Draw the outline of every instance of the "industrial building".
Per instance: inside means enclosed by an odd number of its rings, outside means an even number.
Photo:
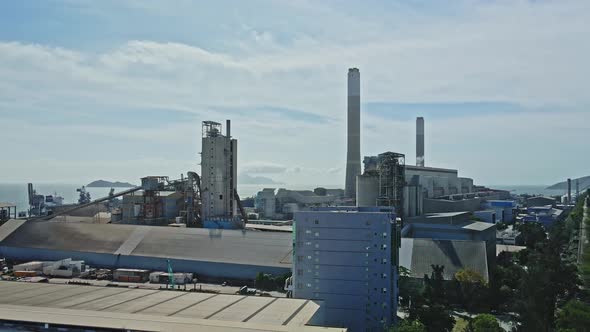
[[[159,191],[156,193],[151,193],[148,191],[138,191],[123,196],[122,201],[121,216],[121,220],[112,220],[117,223],[123,223],[155,225],[165,225],[174,222],[184,208],[184,196],[182,192],[176,191]]]
[[[358,68],[350,68],[348,72],[348,92],[347,133],[347,160],[346,167],[345,196],[348,198],[356,198],[356,177],[361,174],[360,134],[360,73]]]
[[[169,258],[175,272],[196,273],[200,279],[207,278],[218,280],[254,280],[258,272],[276,275],[282,275],[290,272],[292,260],[291,234],[287,233],[193,228],[155,227],[152,226],[97,224],[11,220],[0,227],[0,257],[21,261],[56,261],[68,258],[84,261],[91,266],[113,269],[122,268],[142,269],[154,271],[166,271]]]
[[[541,223],[548,230],[556,221],[560,220],[563,216],[563,210],[554,208],[550,205],[546,206],[531,206],[526,209],[526,214],[522,216],[519,215],[517,218],[519,221],[526,222],[536,222]]]
[[[9,323],[30,328],[30,330],[53,329],[63,331],[73,330],[178,331],[300,331],[344,331],[344,329],[333,329],[325,327],[321,302],[295,299],[205,293],[148,289],[141,289],[49,284],[0,281],[0,323]]]
[[[352,331],[381,331],[384,327],[392,325],[397,311],[398,280],[399,228],[392,208],[348,208],[344,207],[339,209],[323,208],[314,211],[296,212],[295,219],[293,277],[293,297],[303,299],[322,300],[324,304],[325,317],[327,325],[347,327]]]
[[[545,206],[549,205],[555,207],[556,207],[557,202],[555,198],[551,197],[539,196],[532,196],[534,197],[530,197],[525,200],[525,206],[530,207],[541,206]]]
[[[496,227],[494,224],[470,220],[471,213],[465,212],[461,213],[451,213],[431,214],[407,219],[402,230],[402,236],[406,238],[421,238],[439,240],[457,240],[479,242],[483,242],[485,251],[487,255],[487,262],[494,263],[496,240]]]
[[[423,279],[425,275],[431,276],[432,270],[432,265],[439,265],[444,266],[444,271],[443,278],[448,281],[452,280],[457,272],[462,269],[468,269],[478,272],[486,281],[489,281],[489,265],[486,244],[484,241],[473,241],[441,239],[419,238],[401,238],[400,261],[400,265],[410,271],[410,277],[418,279]],[[494,258],[496,253],[494,243]]]
[[[202,216],[204,228],[243,228],[238,213],[237,180],[237,140],[231,137],[231,122],[226,120],[226,135],[222,135],[222,127],[220,123],[205,120],[202,124],[201,180]]]
[[[282,188],[277,190],[274,188],[265,188],[257,193],[255,201],[255,210],[261,218],[276,219],[292,219],[295,212],[305,210],[312,207],[325,206],[329,206],[334,205],[341,200],[341,192],[338,190],[326,190],[326,194],[322,195],[310,190],[290,190]]]
[[[511,200],[488,200],[483,203],[483,208],[489,210],[494,210],[496,215],[496,222],[512,222],[514,218],[513,210],[516,206],[515,201]]]

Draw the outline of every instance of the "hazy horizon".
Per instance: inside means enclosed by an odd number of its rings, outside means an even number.
[[[426,117],[426,166],[459,169],[459,176],[473,178],[476,184],[549,185],[572,178],[590,175],[587,143],[590,135],[588,80],[590,76],[590,44],[586,42],[590,28],[590,2],[581,0],[553,1],[445,1],[437,2],[372,0],[364,2],[321,1],[225,1],[209,2],[183,1],[113,1],[27,0],[3,3],[0,13],[0,139],[4,144],[0,183],[42,182],[59,183],[86,183],[99,179],[137,183],[143,175],[165,175],[174,178],[190,170],[200,171],[201,120],[232,121],[232,135],[238,139],[238,173],[267,177],[279,182],[309,185],[328,183],[344,187],[346,148],[346,79],[349,66],[361,69],[361,155],[375,155],[387,150],[406,154],[406,164],[415,164],[415,116]]]

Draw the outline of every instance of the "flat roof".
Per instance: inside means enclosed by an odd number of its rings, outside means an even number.
[[[16,207],[17,205],[15,203],[1,202],[0,203],[0,208]]]
[[[486,230],[495,226],[495,224],[483,222],[473,222],[469,224],[462,227],[463,229],[467,229],[471,230],[480,231]]]
[[[38,283],[0,281],[0,320],[38,323],[61,324],[73,326],[129,330],[156,331],[297,331],[344,331],[346,329],[305,326],[314,316],[321,305],[320,301],[254,296],[230,295],[164,290],[155,290]]]
[[[31,221],[20,223],[11,221],[0,228],[0,246],[33,248],[65,251],[92,252],[136,256],[185,259],[189,260],[290,268],[292,261],[292,235],[285,232],[266,232],[242,230],[230,230],[195,228],[184,228],[134,225],[101,224]]]

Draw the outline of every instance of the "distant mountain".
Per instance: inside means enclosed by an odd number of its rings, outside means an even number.
[[[262,184],[283,184],[279,182],[276,182],[272,179],[267,177],[261,176],[253,176],[246,174],[240,174],[238,177],[238,182],[241,184],[257,184],[255,185]]]
[[[590,176],[587,176],[576,179],[572,179],[572,191],[574,191],[575,193],[576,187],[576,180],[579,181],[579,185],[580,191],[585,190],[585,189],[590,187]],[[567,181],[563,181],[555,184],[551,186],[547,187],[547,189],[552,190],[567,190]]]
[[[128,188],[135,187],[135,185],[125,182],[117,182],[119,181],[113,182],[102,180],[98,180],[92,182],[85,186],[88,187],[98,187],[119,188],[123,187],[124,188]]]

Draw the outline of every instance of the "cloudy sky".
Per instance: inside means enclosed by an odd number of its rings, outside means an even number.
[[[168,175],[175,177],[189,170],[199,170],[201,121],[232,119],[232,133],[239,141],[239,166],[241,174],[264,176],[289,184],[343,185],[346,147],[346,79],[348,67],[357,67],[361,70],[362,118],[362,155],[372,155],[386,151],[405,152],[409,164],[415,161],[414,117],[426,117],[426,162],[428,166],[457,168],[462,176],[473,177],[479,184],[550,184],[568,177],[590,175],[590,93],[588,89],[590,73],[590,0],[488,1],[405,1],[375,0],[353,1],[256,0],[242,1],[22,0],[0,2],[0,140],[2,144],[0,182],[86,182],[97,178],[134,181],[145,175]]]

